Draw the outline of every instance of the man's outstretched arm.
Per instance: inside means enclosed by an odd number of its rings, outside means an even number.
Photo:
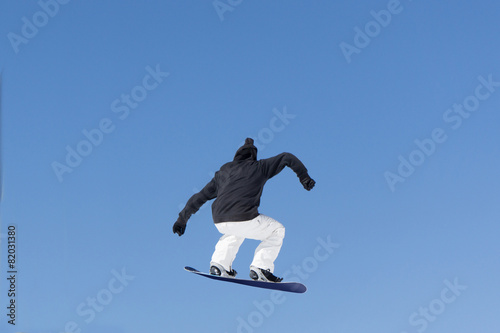
[[[201,191],[193,195],[187,202],[183,210],[179,213],[179,217],[173,226],[173,233],[177,233],[180,237],[185,231],[187,222],[191,216],[199,210],[203,204],[209,200],[214,199],[217,195],[215,181],[214,177]]]
[[[262,160],[262,164],[265,172],[268,178],[272,178],[283,170],[285,166],[289,167],[295,172],[304,188],[309,191],[315,186],[315,181],[308,175],[308,171],[302,162],[294,155],[290,153],[285,152],[274,157]]]

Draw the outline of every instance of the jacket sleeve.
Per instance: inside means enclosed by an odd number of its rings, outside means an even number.
[[[303,163],[295,156],[293,154],[285,152],[274,157],[266,159],[261,160],[264,173],[268,179],[272,178],[283,170],[285,166],[290,167],[297,175],[300,179],[307,175],[307,170]]]
[[[201,191],[195,194],[187,201],[186,205],[183,210],[179,213],[179,217],[183,222],[187,222],[191,216],[191,215],[196,213],[201,207],[204,203],[217,197],[217,190],[215,176]]]

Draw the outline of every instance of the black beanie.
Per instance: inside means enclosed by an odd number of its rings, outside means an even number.
[[[244,145],[239,148],[235,155],[234,160],[248,160],[246,159],[256,160],[257,158],[257,149],[254,145],[254,140],[251,138],[246,138],[245,141]]]

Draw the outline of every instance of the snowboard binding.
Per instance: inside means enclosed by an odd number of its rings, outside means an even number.
[[[251,266],[250,274],[249,274],[251,279],[254,280],[262,281],[267,282],[273,282],[278,283],[280,282],[284,279],[276,276],[271,273],[270,270],[266,270],[253,266]]]
[[[215,263],[212,263],[209,271],[211,275],[214,275],[224,277],[228,277],[235,278],[237,274],[237,272],[233,269],[230,270],[232,271],[226,271],[222,266]]]

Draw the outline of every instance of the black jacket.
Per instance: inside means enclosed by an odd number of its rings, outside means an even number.
[[[250,138],[237,152],[233,161],[223,165],[213,178],[200,192],[193,195],[188,201],[185,207],[179,214],[179,219],[186,223],[191,215],[197,212],[206,201],[216,199],[212,205],[212,212],[214,223],[251,220],[259,215],[258,209],[264,185],[268,180],[282,171],[285,166],[290,167],[297,175],[301,181],[308,176],[306,168],[300,160],[291,153],[283,153],[267,159],[257,160],[257,150]]]

